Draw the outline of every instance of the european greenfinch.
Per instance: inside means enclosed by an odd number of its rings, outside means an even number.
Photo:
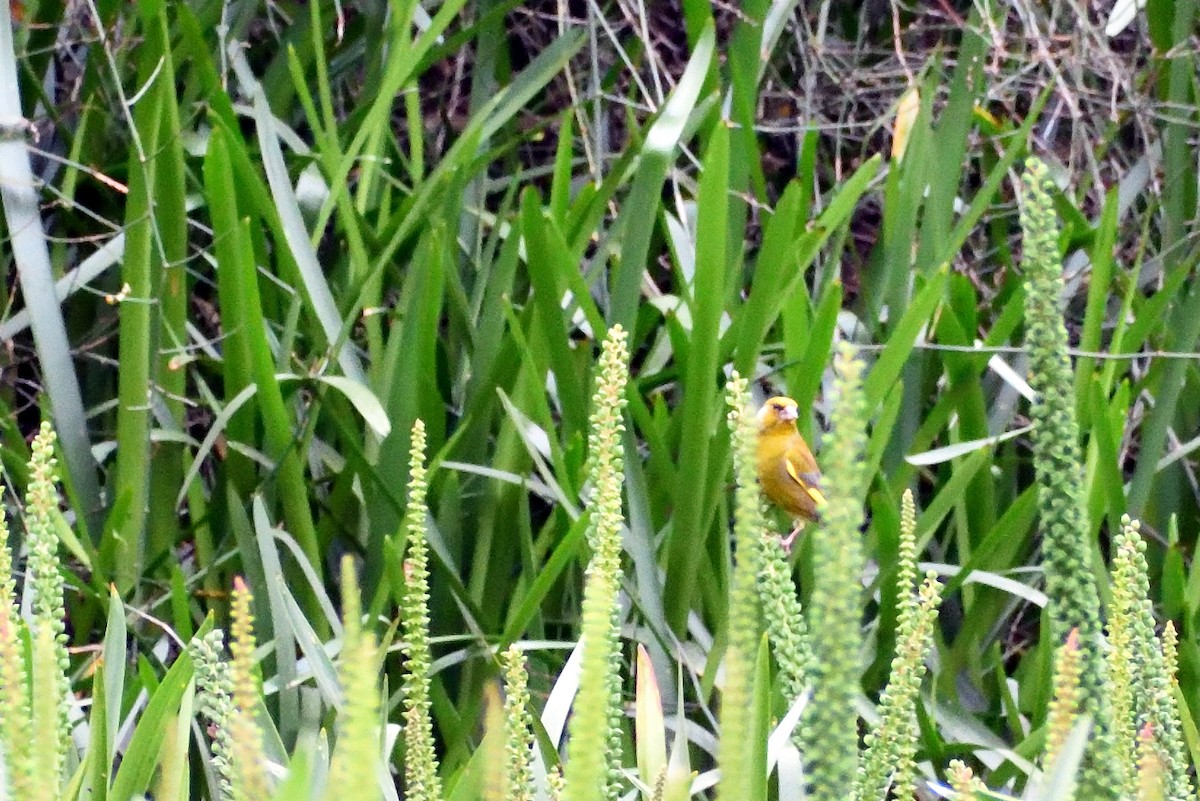
[[[767,400],[757,414],[758,429],[757,446],[757,473],[761,488],[770,501],[787,513],[796,521],[796,526],[782,542],[784,549],[789,550],[805,521],[816,521],[826,500],[819,487],[821,475],[813,453],[797,429],[798,407],[794,399],[779,396]]]

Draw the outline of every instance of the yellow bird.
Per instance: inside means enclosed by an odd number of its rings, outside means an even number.
[[[787,397],[774,397],[766,401],[757,414],[758,429],[757,446],[757,473],[762,490],[772,502],[790,515],[796,522],[796,526],[782,542],[785,549],[789,550],[805,521],[816,521],[826,500],[819,488],[821,475],[813,454],[797,428],[798,409],[796,401]]]

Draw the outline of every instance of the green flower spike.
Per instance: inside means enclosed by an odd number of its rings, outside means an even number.
[[[843,801],[853,790],[859,771],[859,741],[855,703],[860,691],[862,637],[861,632],[864,557],[859,532],[865,519],[860,494],[865,484],[866,412],[862,389],[863,364],[855,358],[853,347],[843,342],[835,358],[837,397],[834,404],[832,434],[827,447],[824,474],[827,502],[813,537],[816,579],[809,610],[813,650],[813,693],[802,736],[813,801]]]
[[[380,790],[376,772],[379,759],[379,692],[376,685],[379,672],[377,651],[373,633],[363,627],[359,588],[351,555],[343,556],[341,568],[343,604],[343,648],[339,661],[339,677],[345,701],[339,722],[340,731],[333,757],[331,771],[331,786],[336,789],[326,796],[333,799],[351,798],[357,801],[372,801],[380,796]]]
[[[1027,277],[1026,340],[1030,350],[1030,384],[1038,393],[1031,410],[1033,457],[1038,486],[1038,504],[1052,641],[1063,643],[1072,629],[1079,629],[1080,712],[1091,717],[1094,727],[1080,775],[1080,797],[1105,801],[1116,799],[1121,789],[1113,746],[1112,724],[1098,592],[1088,556],[1092,551],[1084,492],[1084,476],[1079,440],[1079,428],[1074,412],[1073,375],[1068,353],[1068,340],[1059,303],[1063,288],[1062,269],[1057,241],[1058,231],[1047,168],[1034,157],[1027,162],[1020,219],[1025,238],[1022,265]]]
[[[1049,706],[1045,751],[1043,763],[1047,773],[1051,770],[1078,718],[1080,702],[1079,681],[1079,655],[1078,630],[1072,630],[1056,655],[1053,681],[1054,691]]]
[[[12,555],[7,544],[9,534],[4,506],[0,502],[0,707],[5,713],[0,716],[0,739],[8,772],[8,783],[14,798],[33,798],[28,721],[32,719],[26,674],[25,652],[20,638],[25,625],[20,619],[12,568]]]
[[[253,617],[251,612],[252,594],[242,578],[237,576],[234,581],[231,610],[231,675],[234,706],[231,729],[237,778],[234,783],[235,799],[250,801],[268,798],[267,781],[262,736],[256,721],[259,693],[258,684],[253,672],[254,666],[253,656],[256,645],[253,630]]]
[[[960,760],[951,760],[947,773],[951,786],[955,791],[957,801],[974,801],[985,798],[986,788],[980,779],[974,775],[971,769]]]
[[[517,645],[511,645],[502,656],[505,689],[504,718],[505,763],[502,786],[502,797],[508,801],[530,801],[534,798],[532,762],[535,747],[532,716],[529,710],[530,701],[524,657]]]
[[[1137,793],[1136,797],[1138,801],[1164,801],[1164,778],[1163,761],[1155,742],[1155,735],[1152,724],[1148,722],[1139,730],[1137,741]]]
[[[859,799],[886,799],[890,787],[895,798],[911,798],[915,792],[915,758],[919,731],[916,713],[917,699],[926,670],[925,659],[931,647],[942,587],[933,572],[929,572],[918,586],[917,577],[916,509],[911,491],[907,490],[903,495],[897,581],[899,589],[896,654],[892,662],[890,680],[880,700],[878,723],[866,738],[867,749],[863,757],[856,794]]]
[[[48,422],[43,422],[33,442],[30,463],[30,477],[25,504],[28,555],[27,568],[32,597],[30,631],[35,643],[43,642],[37,635],[42,628],[50,635],[43,643],[53,651],[53,660],[58,668],[53,688],[39,688],[35,678],[35,698],[40,698],[43,691],[49,691],[59,707],[57,767],[61,767],[70,743],[70,711],[72,698],[69,679],[70,668],[65,630],[64,585],[58,555],[59,540],[56,527],[59,504],[55,452],[56,435]]]
[[[586,571],[582,609],[582,657],[581,678],[571,723],[564,780],[567,801],[596,801],[620,797],[619,767],[621,763],[620,720],[620,619],[619,594],[621,575],[622,486],[623,482],[622,416],[625,403],[624,393],[628,375],[626,334],[620,326],[613,327],[603,345],[589,429],[589,466],[594,488],[587,539],[593,554]]]
[[[1149,596],[1149,570],[1145,556],[1146,545],[1140,534],[1140,524],[1124,515],[1121,529],[1113,538],[1113,599],[1109,627],[1113,647],[1109,662],[1114,666],[1114,711],[1119,710],[1124,717],[1117,718],[1118,749],[1127,760],[1133,748],[1129,741],[1135,730],[1140,733],[1151,723],[1152,741],[1159,753],[1165,796],[1171,801],[1190,801],[1196,796],[1188,771],[1187,751],[1182,736],[1182,728],[1173,690],[1173,625],[1169,624],[1161,642],[1155,633],[1154,605]],[[1127,769],[1124,778],[1127,792],[1134,782]]]
[[[720,708],[721,733],[718,756],[723,771],[717,794],[720,801],[741,801],[752,794],[751,757],[754,748],[751,738],[751,682],[759,634],[759,619],[755,587],[758,562],[762,559],[761,546],[766,525],[756,470],[757,427],[749,406],[748,382],[735,372],[727,385],[727,400],[731,409],[728,416],[733,442],[734,473],[736,482],[734,536],[735,563],[729,592],[728,639],[724,661],[724,684]]]
[[[404,638],[405,672],[403,688],[404,706],[404,733],[406,745],[405,782],[407,797],[413,801],[442,801],[442,791],[434,745],[431,714],[430,683],[432,660],[430,642],[428,543],[426,521],[428,513],[426,497],[428,490],[425,463],[426,434],[423,420],[417,419],[411,433],[410,474],[405,527],[409,550],[404,566],[406,585],[401,617]]]
[[[235,801],[235,784],[237,777],[234,762],[235,749],[232,737],[232,725],[235,708],[232,696],[233,685],[229,663],[222,657],[223,633],[220,629],[214,629],[204,637],[193,640],[189,647],[194,664],[197,690],[196,707],[212,724],[213,735],[212,752],[219,783],[220,801]]]

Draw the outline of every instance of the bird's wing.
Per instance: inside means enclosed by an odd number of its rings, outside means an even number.
[[[800,471],[789,453],[784,460],[787,473],[819,506],[825,504],[826,500],[818,487],[820,480],[820,474],[814,471]]]

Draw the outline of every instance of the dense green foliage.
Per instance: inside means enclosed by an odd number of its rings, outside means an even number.
[[[1188,766],[1200,752],[1200,574],[1191,559],[1200,526],[1198,246],[1196,0],[1154,0],[1111,37],[1077,4],[771,2],[658,4],[219,2],[12,0],[0,14],[0,329],[0,455],[13,548],[0,565],[0,799],[247,797],[359,797],[406,783],[448,800],[498,796],[490,778],[595,799],[641,787],[646,798],[793,796],[804,767],[819,796],[912,781],[1056,793],[1075,779],[1127,795],[1165,775],[1167,798],[1189,798]],[[787,393],[805,410],[799,425],[825,464],[832,421],[855,440],[826,470],[838,484],[828,525],[802,537],[788,561],[771,543],[791,522],[755,507],[745,435],[725,426],[727,382],[736,370],[754,400]],[[1081,734],[1050,718],[1054,656],[1077,629]],[[841,340],[855,343],[863,379],[852,406],[838,405],[832,358]],[[895,764],[828,762],[820,743],[850,744],[858,730]],[[509,742],[500,743],[495,689],[506,652]],[[941,577],[941,609],[933,585],[908,598],[927,569]],[[919,515],[902,525],[903,492],[912,490]],[[599,365],[614,331],[628,351]],[[738,759],[722,796],[718,760]],[[1112,662],[1105,635],[1133,660]],[[231,632],[228,665],[214,627]]]

